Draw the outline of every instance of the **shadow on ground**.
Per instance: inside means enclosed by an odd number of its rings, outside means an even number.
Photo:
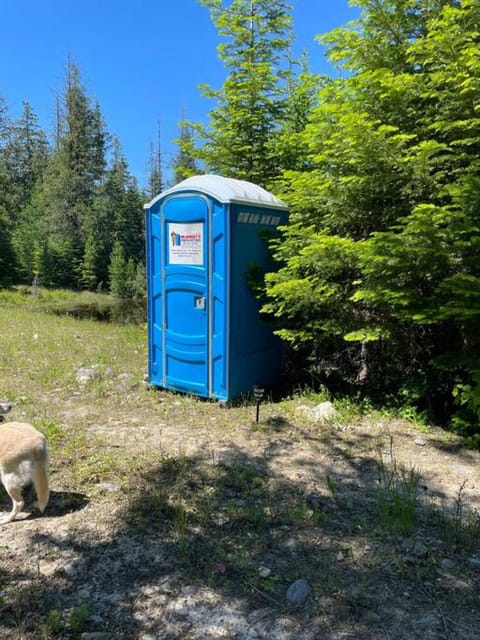
[[[40,558],[51,558],[51,571],[0,571],[0,585],[17,585],[13,600],[0,590],[0,638],[80,638],[82,632],[108,631],[112,638],[199,638],[339,640],[422,639],[472,640],[478,637],[480,610],[478,599],[479,569],[469,563],[478,546],[478,529],[467,530],[462,521],[456,523],[430,507],[419,483],[411,531],[400,531],[394,522],[407,520],[405,479],[398,486],[399,494],[386,492],[387,477],[373,458],[351,458],[342,450],[334,451],[329,465],[318,466],[318,491],[273,471],[275,448],[267,449],[265,455],[258,458],[231,446],[218,461],[200,457],[164,456],[155,467],[135,474],[116,496],[119,507],[109,532],[96,536],[95,527],[73,531],[66,537],[36,532],[30,544]],[[57,493],[52,496],[53,516],[86,506],[85,496]],[[307,581],[312,591],[305,601],[297,605],[287,602],[286,589],[299,578]]]

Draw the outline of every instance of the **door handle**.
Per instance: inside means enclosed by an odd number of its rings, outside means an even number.
[[[206,308],[206,298],[203,296],[198,296],[194,298],[194,305],[195,309],[205,310]]]

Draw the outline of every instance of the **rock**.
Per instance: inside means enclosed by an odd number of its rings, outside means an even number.
[[[332,403],[328,401],[319,404],[314,408],[312,413],[313,417],[316,422],[324,422],[335,417],[336,413],[337,413]]]
[[[304,579],[296,579],[288,588],[286,594],[287,601],[291,604],[300,604],[304,602],[309,596],[311,592],[311,588],[308,582]]]
[[[75,576],[76,572],[77,572],[75,567],[74,563],[70,563],[66,565],[63,568],[64,573],[69,577],[71,577]]]
[[[119,485],[107,482],[101,482],[96,484],[97,488],[106,492],[114,492],[119,491],[120,488]]]
[[[329,400],[324,402],[320,403],[314,407],[310,407],[305,405],[301,405],[297,408],[296,412],[317,423],[324,423],[333,418],[337,413],[333,405]]]
[[[86,384],[95,379],[100,377],[100,374],[98,370],[93,368],[81,368],[77,370],[76,375],[77,381],[81,384]]]
[[[422,447],[426,445],[427,443],[424,439],[420,438],[416,438],[414,442],[415,442],[415,444]]]
[[[69,577],[72,578],[82,571],[86,564],[86,560],[79,557],[66,564],[63,568],[64,573]]]
[[[0,414],[4,414],[8,413],[11,409],[11,404],[5,401],[0,401]]]
[[[89,619],[93,624],[98,624],[102,623],[103,619],[99,614],[92,614]]]
[[[480,569],[480,558],[474,557],[470,557],[472,558],[468,558],[468,562],[471,567],[475,568]]]
[[[449,558],[445,558],[440,561],[440,566],[442,570],[446,571],[450,570],[455,567],[455,562]]]
[[[54,575],[58,568],[57,564],[53,562],[39,562],[38,569],[39,572],[42,576],[49,577]]]
[[[269,577],[270,576],[272,572],[270,568],[264,566],[260,566],[258,572],[260,577],[265,579]]]
[[[414,546],[413,550],[412,551],[413,555],[418,558],[424,558],[428,555],[429,551],[428,547],[422,542],[418,541],[417,541]]]
[[[436,625],[437,623],[437,618],[435,614],[431,613],[430,613],[421,618],[419,618],[415,620],[413,620],[413,624],[416,626],[421,627],[432,627]]]

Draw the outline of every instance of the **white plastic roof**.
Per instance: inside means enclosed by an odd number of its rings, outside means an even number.
[[[211,175],[200,175],[188,178],[161,193],[144,206],[146,210],[152,206],[160,199],[180,191],[196,191],[212,197],[222,203],[239,203],[281,209],[287,209],[286,204],[272,194],[261,187],[247,181],[240,180],[209,174]]]

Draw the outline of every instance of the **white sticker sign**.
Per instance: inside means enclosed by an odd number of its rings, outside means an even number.
[[[203,239],[204,227],[203,223],[169,223],[168,228],[169,264],[203,265]]]

